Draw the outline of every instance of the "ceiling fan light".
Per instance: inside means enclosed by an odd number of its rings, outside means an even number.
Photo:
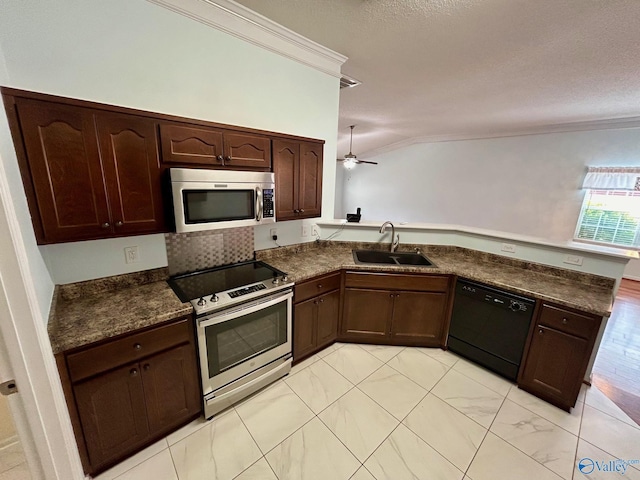
[[[353,169],[356,165],[356,162],[354,158],[345,158],[343,162],[344,167],[348,170],[349,170]]]

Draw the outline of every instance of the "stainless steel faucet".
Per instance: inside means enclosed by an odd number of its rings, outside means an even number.
[[[380,233],[384,233],[386,229],[386,227],[390,225],[392,229],[392,235],[390,247],[390,252],[395,252],[399,244],[399,233],[396,237],[395,231],[395,227],[391,221],[387,221],[385,222],[384,222],[379,231]]]

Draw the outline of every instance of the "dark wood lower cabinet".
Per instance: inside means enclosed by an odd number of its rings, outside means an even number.
[[[57,360],[85,473],[94,475],[190,421],[201,413],[201,397],[192,320],[188,318],[133,334],[76,351],[59,354]],[[109,362],[105,363],[104,354],[110,352]],[[100,367],[79,368],[79,365],[92,365]]]
[[[200,400],[198,379],[193,373],[197,371],[196,360],[193,349],[190,345],[184,345],[141,361],[142,381],[144,389],[149,430],[151,434],[159,433],[179,424],[192,416],[194,412],[198,412],[200,407]]]
[[[529,347],[525,355],[524,362],[518,381],[519,387],[568,411],[575,405],[597,334],[601,319],[591,315],[576,312],[552,305],[543,304],[531,330]]]
[[[312,354],[335,341],[337,336],[340,313],[340,272],[307,281],[296,285],[294,292],[293,343],[293,360],[297,361]]]
[[[391,292],[350,288],[345,289],[341,336],[353,340],[381,340],[389,337],[389,323],[393,309],[393,298]]]
[[[441,346],[449,301],[449,278],[439,275],[434,276],[422,275],[415,276],[396,274],[391,275],[371,274],[360,272],[346,272],[342,321],[340,331],[340,340],[346,341],[396,344],[400,345]]]
[[[144,391],[140,376],[139,365],[131,364],[73,386],[74,390],[77,406],[91,465],[98,466],[123,455],[143,442],[150,435],[146,412]]]
[[[418,344],[426,346],[439,346],[443,329],[448,297],[446,293],[406,292],[395,292],[391,330],[391,338],[397,342],[408,344]]]

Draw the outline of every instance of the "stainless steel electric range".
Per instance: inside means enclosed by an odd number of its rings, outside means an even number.
[[[289,373],[291,366],[292,348],[291,331],[293,284],[286,274],[260,261],[251,261],[172,277],[168,283],[183,302],[190,301],[195,309],[198,346],[200,361],[205,418],[210,417],[275,380]]]

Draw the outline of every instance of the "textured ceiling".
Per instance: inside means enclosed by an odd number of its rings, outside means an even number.
[[[549,125],[640,116],[640,0],[235,0],[240,3],[306,37],[349,57],[341,72],[364,82],[361,86],[342,90],[340,99],[339,154],[348,153],[348,125],[356,124],[353,150],[362,160],[371,151],[420,137],[451,138],[507,135]]]

